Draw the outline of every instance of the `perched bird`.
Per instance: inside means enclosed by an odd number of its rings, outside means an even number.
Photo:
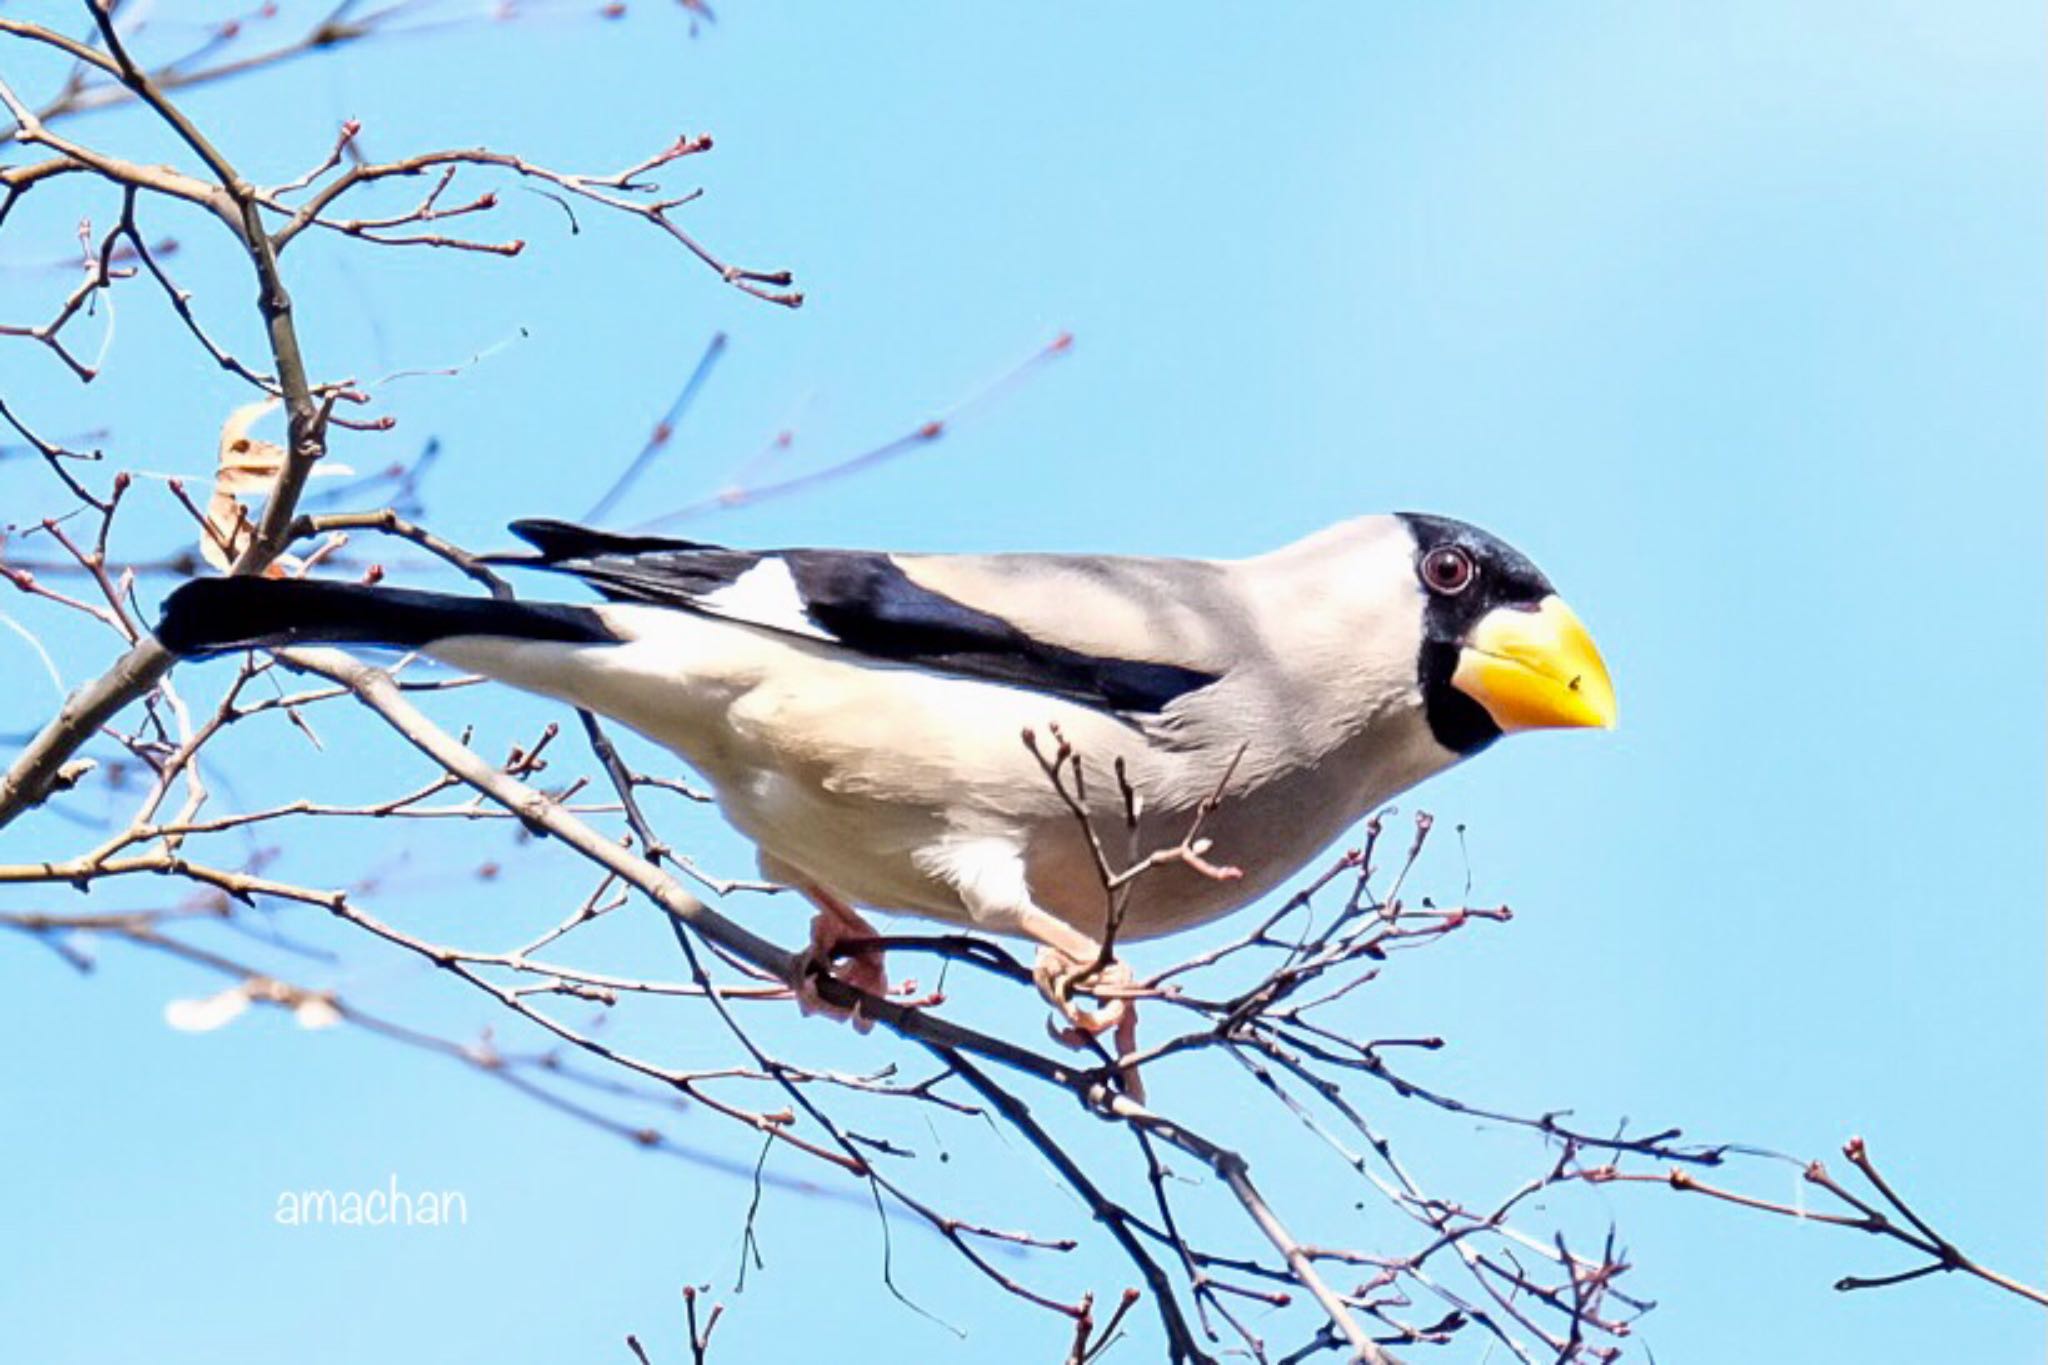
[[[815,903],[812,961],[828,968],[841,941],[874,936],[853,907],[907,912],[1035,941],[1040,985],[1073,1022],[1095,1032],[1129,1016],[1119,1004],[1092,1015],[1073,1003],[1073,989],[1097,967],[1111,899],[1081,823],[1023,736],[1058,737],[1085,768],[1081,799],[1096,826],[1123,841],[1129,810],[1116,768],[1141,801],[1132,849],[1148,851],[1182,843],[1197,820],[1213,859],[1170,860],[1126,886],[1118,940],[1165,934],[1216,918],[1269,892],[1388,798],[1518,729],[1612,725],[1616,700],[1593,640],[1531,561],[1487,532],[1449,518],[1401,513],[1349,520],[1272,553],[1235,561],[1040,554],[918,555],[815,549],[748,551],[676,539],[619,535],[543,519],[511,526],[537,553],[496,561],[573,575],[608,599],[600,605],[520,602],[325,581],[232,577],[187,582],[168,596],[156,635],[180,656],[311,642],[396,646],[612,717],[678,754],[708,780],[730,822],[757,844],[764,876],[799,887]],[[872,992],[887,988],[878,954],[854,952],[839,973]],[[1128,973],[1095,983],[1106,996]]]

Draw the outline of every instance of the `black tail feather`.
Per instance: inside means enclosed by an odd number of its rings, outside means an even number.
[[[588,560],[607,555],[632,555],[666,552],[718,551],[723,547],[684,539],[616,533],[553,519],[524,519],[511,522],[508,529],[535,548],[535,556],[508,554],[484,556],[484,562],[531,567],[552,567],[567,561]]]
[[[349,643],[416,649],[456,635],[480,635],[575,643],[614,642],[617,638],[590,607],[504,600],[309,579],[299,580],[243,576],[193,580],[174,590],[165,601],[155,635],[168,650],[180,656],[203,656],[247,648],[317,643]]]

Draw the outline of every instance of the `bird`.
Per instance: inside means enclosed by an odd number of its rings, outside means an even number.
[[[1104,946],[1184,931],[1254,903],[1396,795],[1520,730],[1612,727],[1617,707],[1609,672],[1587,629],[1530,559],[1487,531],[1447,516],[1398,513],[1353,517],[1265,554],[1232,560],[1045,553],[928,554],[826,549],[752,550],[533,519],[509,527],[531,550],[486,561],[575,577],[604,599],[590,604],[483,597],[311,578],[240,576],[193,579],[167,595],[155,636],[182,658],[309,643],[399,648],[612,718],[678,755],[709,784],[727,821],[755,844],[764,877],[797,888],[816,906],[799,1002],[822,1009],[811,972],[830,972],[872,994],[889,986],[863,909],[923,917],[1026,940],[1037,947],[1036,980],[1075,1036],[1116,1029],[1120,1053],[1135,1044],[1130,972]],[[1183,849],[1108,893],[1101,830],[1132,850]]]

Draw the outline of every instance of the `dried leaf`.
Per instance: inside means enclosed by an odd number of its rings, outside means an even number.
[[[228,571],[253,539],[255,527],[247,512],[233,496],[217,488],[209,502],[201,534],[201,553],[207,562],[223,572]]]
[[[255,421],[278,405],[276,399],[266,399],[235,409],[222,425],[215,493],[262,492],[269,488],[283,467],[286,450],[275,443],[254,438],[249,433]]]
[[[217,471],[201,535],[201,553],[208,563],[225,573],[244,552],[255,534],[255,522],[237,494],[265,495],[274,485],[286,462],[286,448],[254,437],[249,433],[255,422],[277,405],[277,399],[269,398],[234,409],[221,427]],[[314,478],[352,474],[350,467],[323,461],[311,471]]]

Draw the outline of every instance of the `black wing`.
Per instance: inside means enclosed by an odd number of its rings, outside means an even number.
[[[500,562],[570,573],[615,601],[674,607],[831,644],[871,658],[1038,690],[1099,709],[1130,714],[1156,714],[1178,697],[1217,681],[1215,673],[1162,662],[1104,656],[1037,639],[1004,619],[919,585],[887,554],[832,550],[744,551],[680,539],[619,535],[550,520],[524,520],[509,528],[538,551],[534,557],[499,557]]]

